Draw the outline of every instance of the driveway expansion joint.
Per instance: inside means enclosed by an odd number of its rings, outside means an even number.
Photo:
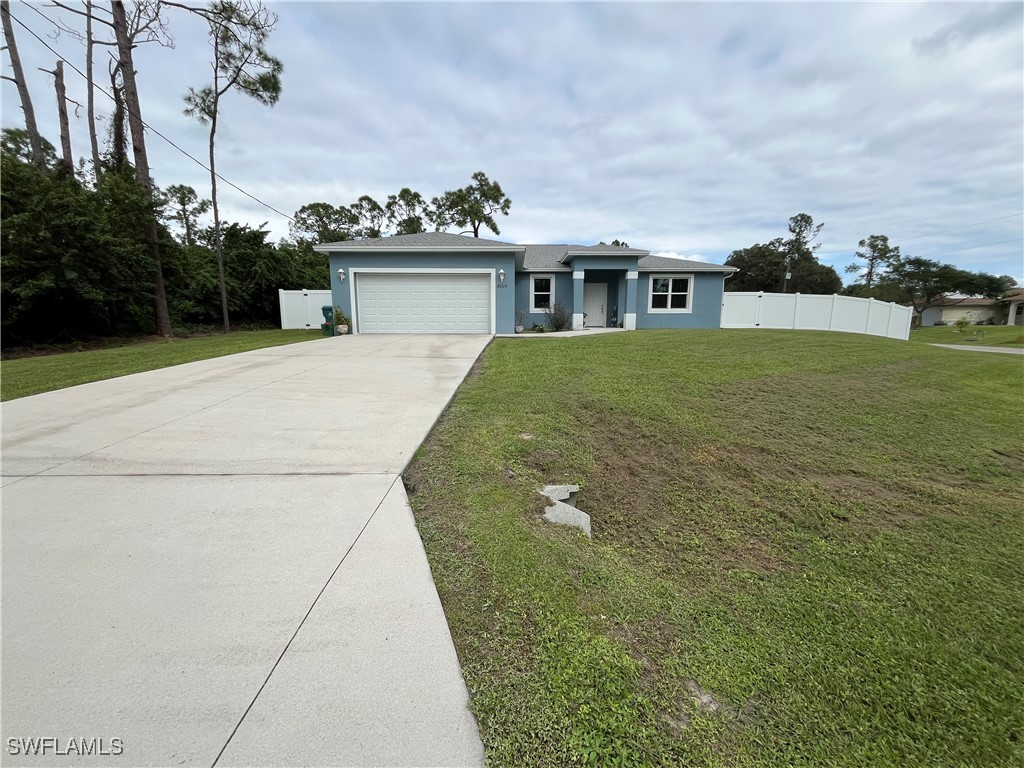
[[[321,597],[355,546],[359,541],[368,526],[400,478],[396,476],[385,491],[351,543],[348,547],[315,597],[293,633],[278,656],[264,680],[228,736],[210,767],[215,768],[237,732],[265,688],[290,647],[316,606]]]

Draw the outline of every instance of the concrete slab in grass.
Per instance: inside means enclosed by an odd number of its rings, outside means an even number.
[[[545,509],[544,518],[553,523],[575,527],[583,531],[588,538],[592,537],[590,516],[575,506],[577,496],[579,489],[579,485],[548,485],[538,492],[552,502]]]

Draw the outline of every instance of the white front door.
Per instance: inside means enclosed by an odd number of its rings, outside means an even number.
[[[584,283],[584,312],[586,314],[585,327],[605,327],[607,323],[607,301],[608,287],[607,283]]]

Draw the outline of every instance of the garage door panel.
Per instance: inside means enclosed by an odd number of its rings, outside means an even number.
[[[491,283],[490,275],[482,273],[409,274],[394,273],[357,273],[355,277],[356,307],[356,327],[359,332],[370,333],[490,333],[492,326]]]

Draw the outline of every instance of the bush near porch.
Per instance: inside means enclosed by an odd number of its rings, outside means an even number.
[[[491,765],[993,766],[1024,763],[1024,529],[1021,496],[1024,361],[1012,356],[956,353],[912,343],[842,333],[755,331],[648,331],[531,343],[496,339],[416,457],[407,477],[415,512],[457,647]],[[580,483],[579,506],[592,515],[594,541],[542,521],[539,485],[564,482]]]

